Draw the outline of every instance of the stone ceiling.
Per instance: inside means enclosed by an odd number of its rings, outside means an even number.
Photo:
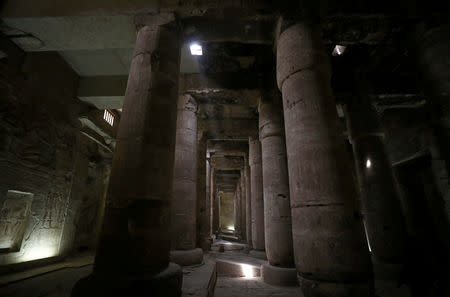
[[[180,93],[190,93],[198,102],[199,129],[209,138],[208,147],[213,162],[220,164],[217,178],[226,191],[234,190],[236,180],[240,177],[237,163],[244,162],[248,151],[247,138],[258,134],[257,106],[261,90],[274,75],[275,62],[274,47],[278,15],[277,9],[290,1],[281,1],[274,10],[272,1],[173,1],[137,0],[131,1],[109,0],[69,0],[65,1],[43,0],[6,0],[0,12],[1,21],[0,31],[25,51],[57,51],[80,76],[78,98],[101,109],[121,109],[136,36],[135,21],[140,18],[164,16],[175,13],[182,23],[184,44],[181,49],[180,82]],[[413,47],[408,41],[414,26],[419,20],[444,19],[448,18],[448,10],[436,4],[432,7],[425,1],[353,1],[347,0],[337,1],[327,0],[318,2],[317,11],[320,16],[324,42],[333,67],[332,86],[338,104],[366,93],[381,109],[393,106],[412,105],[424,102],[415,65]],[[193,41],[202,43],[204,56],[191,56],[188,45]],[[348,46],[342,56],[331,56],[335,44]]]

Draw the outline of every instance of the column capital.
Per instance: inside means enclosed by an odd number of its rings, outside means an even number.
[[[328,56],[324,49],[319,27],[306,23],[294,23],[280,33],[277,42],[277,81],[278,87],[281,91],[284,83],[286,79],[295,74],[307,70],[323,77],[328,81],[331,79],[331,67]]]
[[[176,17],[174,13],[172,12],[169,12],[165,13],[160,13],[154,14],[148,13],[142,14],[138,14],[134,16],[134,22],[138,31],[141,27],[148,26],[152,27],[155,26],[159,26],[163,25],[168,24],[175,21]]]
[[[263,93],[260,100],[258,105],[259,119],[259,139],[262,140],[267,137],[274,136],[284,136],[283,114],[282,101],[280,92],[276,89],[272,89]]]

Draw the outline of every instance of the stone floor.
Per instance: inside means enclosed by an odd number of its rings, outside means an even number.
[[[270,297],[274,296],[279,297],[304,297],[304,296],[298,287],[291,288],[287,288],[272,286],[267,284],[262,281],[260,277],[250,278],[242,277],[238,278],[222,277],[218,277],[215,290],[214,297],[236,297],[265,296]]]
[[[8,285],[0,287],[0,296],[5,297],[70,297],[71,290],[76,281],[83,277],[88,275],[92,270],[92,265],[76,268],[66,268],[59,270],[49,272],[19,281],[17,281]]]
[[[238,266],[245,265],[257,269],[267,261],[263,260],[248,253],[244,245],[220,240],[214,244],[211,252],[205,254],[203,265],[192,267],[184,267],[183,272],[183,297],[226,297],[235,296],[239,297],[256,296],[304,297],[299,287],[286,288],[273,286],[266,284],[254,273],[255,277],[228,277],[233,274],[240,274],[241,268],[234,269],[233,265]],[[71,258],[66,261],[8,275],[0,275],[0,297],[69,297],[71,289],[78,279],[88,275],[92,270],[93,254],[86,254]],[[375,281],[376,297],[410,297],[409,290],[405,285],[399,287],[395,284],[379,281]],[[223,252],[219,252],[220,245],[228,246]],[[218,265],[224,262],[228,265]],[[213,276],[217,274],[217,279]]]

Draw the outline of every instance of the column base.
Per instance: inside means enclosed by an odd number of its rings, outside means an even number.
[[[249,255],[256,258],[264,260],[267,260],[267,256],[265,251],[263,250],[254,250],[254,249],[249,251]]]
[[[297,272],[295,268],[286,268],[273,266],[269,264],[265,264],[261,266],[261,274],[263,281],[271,285],[282,286],[298,286]]]
[[[211,249],[212,244],[213,240],[211,237],[206,237],[201,241],[200,246],[203,251],[210,251]]]
[[[203,250],[199,248],[195,248],[197,249],[185,250],[174,250],[170,251],[170,261],[175,263],[181,266],[189,266],[201,264],[203,261]]]
[[[298,276],[299,284],[302,291],[305,297],[324,297],[328,296],[339,297],[369,297],[373,296],[373,285],[370,281],[349,283],[351,282],[329,282],[325,281],[308,279]]]
[[[399,264],[379,262],[375,259],[372,256],[372,261],[374,276],[375,279],[393,281],[399,281],[404,279],[405,268],[404,264]]]
[[[180,297],[182,293],[182,286],[183,274],[180,266],[174,263],[169,263],[168,267],[162,271],[156,274],[126,275],[121,276],[113,275],[97,275],[93,274],[78,281],[72,289],[71,297],[112,297],[135,296],[141,296],[145,292],[149,292],[152,297]]]

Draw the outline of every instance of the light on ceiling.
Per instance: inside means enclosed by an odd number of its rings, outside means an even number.
[[[202,46],[196,43],[192,43],[190,46],[191,55],[196,55],[201,56],[203,54],[202,50]]]
[[[334,56],[338,56],[342,55],[345,51],[346,50],[346,46],[340,45],[336,45],[333,50],[332,55]]]
[[[366,168],[371,168],[371,164],[372,166],[371,161],[370,159],[369,159],[367,159],[366,164]]]

